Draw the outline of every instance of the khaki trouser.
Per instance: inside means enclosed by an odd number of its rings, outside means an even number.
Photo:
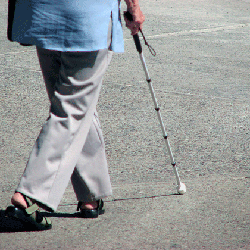
[[[78,200],[87,201],[96,200],[111,195],[111,187],[104,147],[104,141],[97,114],[96,107],[103,77],[110,61],[112,52],[107,49],[93,52],[60,52],[37,48],[37,52],[51,105],[50,115],[47,121],[44,125],[32,151],[26,168],[16,191],[21,193],[43,204],[49,209],[55,211],[59,204],[70,179],[70,177]]]

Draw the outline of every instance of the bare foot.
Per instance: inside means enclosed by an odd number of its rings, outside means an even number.
[[[26,202],[22,194],[17,192],[18,193],[15,193],[11,199],[11,203],[15,206],[24,208],[25,210],[28,207]]]
[[[87,209],[92,210],[97,208],[98,206],[98,202],[96,201],[93,201],[89,202],[83,202],[80,208],[81,209]]]

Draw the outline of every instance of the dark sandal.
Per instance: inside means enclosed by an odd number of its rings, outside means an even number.
[[[39,212],[39,208],[37,204],[35,203],[29,198],[23,195],[27,203],[28,207],[27,209],[21,208],[22,207],[9,206],[5,211],[5,216],[20,220],[21,221],[26,224],[28,223],[32,225],[36,230],[47,230],[52,228],[52,224],[50,220],[50,219],[47,218],[42,216]]]
[[[85,218],[96,218],[100,215],[104,214],[105,210],[104,208],[104,204],[103,200],[99,199],[101,200],[96,201],[98,202],[98,204],[97,208],[93,209],[81,209],[81,205],[85,202],[80,201],[78,202],[77,211],[81,210],[80,211],[80,217]]]

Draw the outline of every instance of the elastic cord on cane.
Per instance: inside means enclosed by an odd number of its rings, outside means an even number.
[[[156,52],[151,45],[147,44],[149,43],[147,42],[145,37],[141,29],[140,30],[140,31],[144,40],[146,46],[148,46],[150,53],[154,56],[156,56]]]

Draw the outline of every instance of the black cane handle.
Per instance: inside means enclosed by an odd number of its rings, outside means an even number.
[[[141,55],[142,51],[142,47],[140,42],[139,35],[137,34],[135,35],[133,35],[133,37],[136,47],[137,50]]]

